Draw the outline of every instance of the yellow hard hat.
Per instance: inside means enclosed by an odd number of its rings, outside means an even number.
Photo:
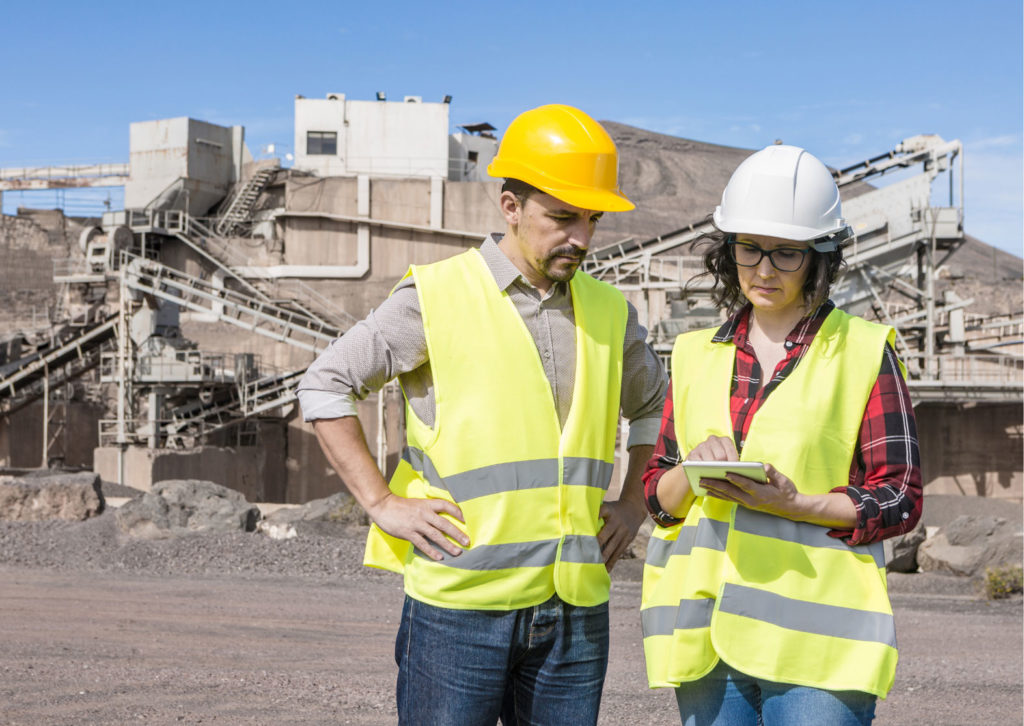
[[[581,110],[565,105],[552,104],[539,107],[520,114],[508,127],[502,139],[498,152],[487,168],[490,176],[516,179],[531,185],[560,200],[577,207],[597,211],[627,211],[634,208],[634,204],[620,192],[618,185],[618,156],[615,143],[601,125]]]

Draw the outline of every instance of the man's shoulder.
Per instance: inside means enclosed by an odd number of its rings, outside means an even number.
[[[578,271],[573,277],[573,283],[579,286],[587,288],[595,293],[625,300],[625,296],[620,290],[610,283],[598,279],[583,271]]]
[[[458,253],[442,259],[422,264],[415,264],[410,266],[410,278],[425,271],[429,274],[434,273],[448,272],[457,269],[470,267],[477,263],[476,260],[480,255],[479,249],[475,248],[469,248]]]

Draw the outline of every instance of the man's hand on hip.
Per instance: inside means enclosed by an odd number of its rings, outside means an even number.
[[[320,419],[313,422],[313,427],[325,455],[349,490],[374,522],[385,532],[395,537],[407,540],[433,559],[438,560],[443,556],[431,543],[438,545],[452,556],[461,555],[462,549],[455,542],[469,547],[469,539],[454,523],[441,515],[446,514],[464,523],[462,511],[454,503],[441,499],[422,499],[404,498],[392,493],[368,450],[359,420],[354,415],[333,419]]]
[[[442,499],[422,499],[404,498],[390,492],[368,509],[368,514],[381,529],[392,536],[407,540],[434,560],[442,560],[442,554],[430,544],[435,544],[451,555],[458,556],[463,551],[455,542],[460,543],[463,547],[470,546],[469,537],[441,514],[445,513],[464,523],[462,512],[457,505]]]

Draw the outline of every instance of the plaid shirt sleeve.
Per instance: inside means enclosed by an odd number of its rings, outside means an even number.
[[[656,495],[656,491],[660,478],[669,470],[681,462],[678,445],[676,440],[673,409],[672,386],[670,381],[667,391],[658,438],[651,458],[642,477],[645,493],[645,503],[654,523],[667,528],[684,520],[672,516],[662,509]]]
[[[916,424],[908,389],[900,371],[895,352],[886,344],[879,376],[869,396],[861,426],[856,452],[852,463],[848,485],[837,487],[831,491],[846,493],[855,504],[857,511],[857,526],[852,530],[832,530],[829,535],[842,539],[851,545],[869,544],[910,531],[920,520],[922,509],[922,481]]]

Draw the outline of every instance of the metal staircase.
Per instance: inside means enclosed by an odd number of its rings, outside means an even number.
[[[345,329],[356,322],[355,318],[308,285],[298,279],[278,280],[245,276],[238,270],[253,267],[252,261],[229,242],[214,231],[211,220],[200,220],[180,210],[127,210],[113,215],[112,220],[127,225],[137,234],[157,234],[178,239],[208,262],[227,279],[250,295],[264,300],[278,307],[287,309],[318,320],[326,326]]]
[[[307,369],[303,368],[297,370],[268,376],[252,381],[247,382],[242,389],[241,408],[242,414],[246,416],[254,416],[288,404],[296,400],[295,388]]]
[[[332,340],[340,336],[342,331],[313,316],[284,308],[268,300],[266,296],[232,290],[184,273],[155,261],[121,252],[121,273],[129,290],[149,294],[193,311],[206,314],[251,332],[313,352],[321,351]]]
[[[235,231],[245,227],[251,220],[252,209],[264,188],[278,171],[278,165],[259,169],[239,187],[216,224],[215,230],[218,235],[224,237],[230,236]]]
[[[333,307],[329,300],[297,280],[284,282],[246,279],[234,269],[248,264],[235,248],[213,232],[207,223],[175,210],[127,210],[114,221],[132,229],[133,243],[114,245],[104,237],[94,241],[106,245],[100,270],[88,262],[66,260],[55,262],[55,279],[64,284],[104,284],[118,277],[122,283],[120,307],[126,328],[139,296],[149,296],[312,353],[320,351],[344,331],[338,320],[355,321],[344,313],[327,316],[319,312]],[[246,374],[205,371],[217,356],[202,356],[199,351],[181,350],[165,361],[136,350],[129,339],[118,335],[118,315],[85,331],[59,350],[8,368],[0,380],[0,411],[25,404],[98,363],[104,368],[102,381],[119,384],[119,420],[100,422],[100,445],[139,443],[184,447],[207,435],[287,405],[296,400],[292,389],[305,370],[254,378]],[[209,279],[189,275],[153,259],[157,244],[147,238],[152,235],[179,239],[212,265],[216,273]],[[194,400],[143,420],[134,419],[134,391],[203,386]],[[168,369],[146,374],[147,364],[155,361]],[[78,349],[83,353],[67,366],[57,368]],[[99,351],[100,343],[111,343],[114,351]],[[185,378],[170,369],[190,371]]]
[[[295,400],[294,388],[305,369],[253,378],[247,369],[235,365],[234,372],[226,376],[219,370],[177,382],[184,385],[209,384],[205,394],[191,397],[188,401],[142,420],[136,420],[129,412],[132,407],[127,400],[124,405],[125,419],[100,422],[100,445],[146,443],[173,448],[190,447],[203,437],[288,405]],[[281,307],[261,296],[227,288],[184,273],[161,263],[122,251],[119,266],[123,295],[147,295],[260,335],[315,353],[324,348],[342,332],[314,316]],[[176,381],[145,377],[141,355],[132,364],[130,357],[106,354],[104,380],[130,379],[135,387],[171,385]],[[200,355],[198,351],[182,351],[175,354],[176,358]],[[122,298],[121,309],[129,312],[133,302]],[[114,370],[119,364],[131,367],[123,371]]]

